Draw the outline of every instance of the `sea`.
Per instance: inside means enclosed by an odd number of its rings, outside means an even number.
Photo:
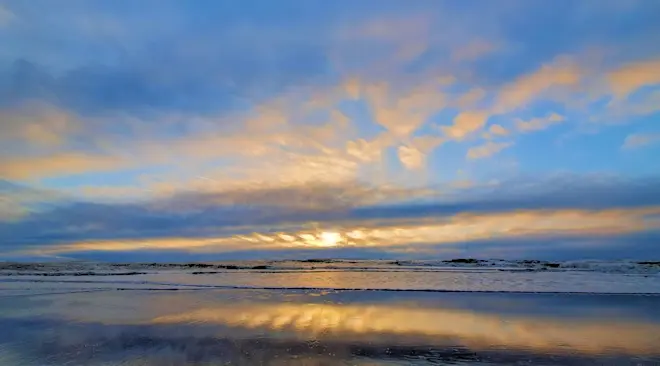
[[[660,365],[660,265],[655,263],[582,261],[564,262],[483,260],[425,261],[376,261],[313,259],[297,261],[258,261],[195,263],[104,263],[82,262],[35,263],[0,263],[0,365],[415,365]]]

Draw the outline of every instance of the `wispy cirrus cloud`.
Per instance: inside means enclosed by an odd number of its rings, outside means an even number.
[[[554,124],[561,123],[566,119],[564,117],[556,113],[552,113],[549,115],[544,117],[529,119],[531,120],[526,121],[519,119],[516,122],[516,126],[519,131],[524,132],[528,132],[542,130]]]
[[[28,103],[16,107],[0,111],[0,127],[3,133],[0,139],[5,146],[9,146],[13,149],[19,149],[26,146],[19,146],[18,144],[27,144],[39,148],[52,148],[65,144],[67,139],[80,128],[80,122],[74,115],[52,105],[41,103]]]
[[[4,27],[9,26],[11,22],[15,20],[16,17],[14,13],[10,10],[4,6],[0,5],[0,27]]]
[[[565,94],[568,88],[575,87],[580,83],[583,73],[576,62],[567,57],[559,56],[532,72],[521,76],[504,86],[499,92],[494,109],[500,113],[517,109],[526,105],[531,101],[548,93],[561,93]]]
[[[660,59],[651,59],[624,65],[608,73],[607,78],[611,89],[614,95],[618,98],[626,98],[633,92],[643,87],[660,84]]]
[[[475,40],[462,47],[455,49],[452,54],[452,59],[455,61],[469,61],[477,59],[489,54],[494,51],[498,47],[494,43],[483,40]]]
[[[626,149],[639,148],[648,145],[654,144],[660,142],[660,133],[649,133],[645,134],[639,133],[641,134],[634,134],[628,135],[625,139],[622,147]]]
[[[469,148],[467,155],[468,159],[480,159],[484,158],[489,157],[503,150],[512,145],[512,143],[508,142],[496,143],[492,142],[488,142],[485,144],[477,147]]]

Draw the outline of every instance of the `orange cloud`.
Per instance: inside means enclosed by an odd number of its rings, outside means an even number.
[[[275,233],[257,232],[247,235],[232,235],[213,238],[164,238],[86,241],[50,246],[38,252],[53,254],[87,250],[122,251],[141,249],[174,249],[201,252],[219,252],[250,248],[315,248],[324,246],[324,232],[336,233],[339,239],[332,245],[354,247],[386,247],[408,245],[414,249],[414,245],[453,243],[506,238],[540,237],[562,235],[585,236],[625,234],[660,228],[660,221],[651,218],[660,213],[660,207],[645,208],[598,210],[565,209],[561,210],[529,210],[484,214],[465,213],[446,218],[396,219],[381,221],[357,221],[333,223],[332,228],[281,232]]]
[[[468,149],[467,155],[468,159],[479,159],[489,157],[499,152],[512,145],[512,143],[508,142],[497,143],[491,142],[487,142],[486,144],[476,147]]]
[[[554,124],[561,123],[566,119],[564,117],[555,113],[553,113],[543,118],[535,118],[525,121],[518,119],[516,121],[516,125],[517,129],[523,132],[528,132],[542,130]]]
[[[421,127],[434,112],[446,106],[446,96],[441,90],[445,85],[441,79],[434,79],[421,82],[411,87],[392,85],[385,82],[374,83],[365,85],[361,88],[364,97],[368,102],[376,123],[380,124],[398,139],[404,139]]]
[[[496,124],[490,125],[489,132],[493,135],[505,136],[509,134],[509,133],[505,128],[500,125]]]
[[[51,106],[42,104],[31,104],[20,108],[8,110],[0,111],[0,126],[2,130],[0,137],[0,141],[6,144],[17,143],[21,143],[21,147],[25,147],[25,144],[41,148],[54,148],[62,145],[69,139],[70,135],[76,132],[80,129],[80,122],[73,116],[63,111]]]
[[[473,108],[477,103],[485,98],[486,94],[485,90],[477,87],[470,90],[466,93],[459,97],[458,102],[458,106],[462,108]]]
[[[351,65],[357,62],[362,68],[372,72],[387,74],[400,71],[401,66],[417,58],[421,55],[435,43],[435,34],[432,30],[433,21],[431,17],[426,14],[404,14],[406,15],[380,16],[352,25],[343,26],[336,32],[334,48],[329,54],[336,68],[343,69],[345,65]],[[377,45],[378,51],[372,54],[354,53],[355,47],[362,48],[366,41],[369,45]]]
[[[398,147],[398,155],[401,162],[405,167],[411,170],[417,170],[423,168],[425,164],[425,154],[419,150],[413,147],[403,146]]]
[[[464,112],[455,117],[453,125],[440,127],[441,129],[448,138],[457,140],[461,140],[473,133],[483,128],[489,116],[487,112],[481,111],[473,111],[469,112]]]
[[[356,77],[335,85],[299,90],[291,90],[263,102],[249,111],[214,117],[184,116],[163,116],[158,124],[125,116],[116,119],[131,132],[129,136],[107,133],[98,123],[107,120],[80,121],[61,111],[49,111],[33,118],[28,110],[16,114],[15,133],[5,134],[0,138],[29,140],[29,150],[22,156],[0,158],[0,172],[9,178],[18,179],[75,174],[85,172],[99,172],[128,167],[143,167],[168,164],[178,173],[222,161],[222,168],[206,168],[205,175],[221,184],[268,182],[289,185],[323,182],[353,181],[366,171],[384,170],[383,153],[386,149],[401,147],[408,163],[419,166],[432,149],[440,143],[437,136],[411,137],[431,115],[446,105],[446,97],[442,90],[452,80],[436,76],[416,79],[407,77],[380,82],[368,82]],[[374,120],[387,130],[379,135],[367,138],[359,136],[351,118],[337,108],[338,102],[346,98],[361,97],[370,106]],[[362,31],[364,36],[400,39],[401,31],[392,31],[380,21],[366,25]],[[174,137],[162,134],[155,126],[182,122],[189,133]],[[76,141],[90,142],[99,154],[85,155],[71,144]],[[48,148],[54,155],[46,158],[40,151],[34,151],[32,144]],[[426,25],[414,29],[404,38],[425,33]],[[407,18],[401,24],[420,24]],[[105,188],[101,195],[116,195]],[[319,116],[327,116],[325,121],[318,123]]]
[[[660,59],[638,62],[625,65],[609,73],[607,77],[610,87],[617,98],[626,98],[629,94],[642,87],[660,84]]]
[[[399,146],[397,152],[400,161],[407,169],[414,170],[419,170],[425,167],[427,156],[430,152],[445,141],[444,138],[432,136],[424,136],[420,137],[416,137],[411,139],[404,145]]]
[[[391,138],[385,135],[380,135],[380,136],[369,141],[363,139],[359,139],[348,141],[346,145],[346,151],[348,155],[353,157],[362,162],[368,163],[379,162],[382,158],[382,153],[383,149],[393,143]]]
[[[551,91],[556,88],[576,87],[581,81],[582,77],[582,70],[572,61],[565,57],[559,57],[554,59],[551,63],[543,65],[542,67],[531,73],[523,76],[504,86],[500,91],[496,102],[495,109],[495,113],[502,113],[516,109],[525,105],[545,93]]]
[[[116,157],[101,155],[95,155],[76,152],[63,153],[47,156],[21,157],[4,157],[0,158],[0,177],[8,179],[32,179],[51,176],[60,176],[88,172],[95,172],[113,170],[126,166],[130,163],[124,159]]]
[[[495,44],[484,40],[476,40],[469,43],[464,46],[458,48],[453,51],[451,56],[453,61],[469,61],[477,59],[492,52],[497,48]]]
[[[359,99],[361,95],[361,85],[358,79],[354,77],[348,77],[343,83],[342,87],[346,94],[352,99]]]

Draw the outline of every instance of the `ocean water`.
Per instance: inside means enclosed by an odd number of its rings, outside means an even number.
[[[520,271],[426,267],[422,268],[393,268],[352,263],[339,265],[325,265],[249,270],[220,268],[157,270],[141,267],[144,272],[94,267],[95,271],[70,272],[71,268],[24,269],[0,274],[0,365],[567,365],[660,365],[660,299],[657,273],[606,273],[590,271]]]

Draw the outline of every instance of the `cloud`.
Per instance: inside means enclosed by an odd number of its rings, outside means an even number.
[[[355,185],[323,185],[282,188],[242,189],[223,191],[184,192],[140,202],[116,203],[90,203],[65,201],[53,206],[29,212],[18,219],[0,224],[0,252],[6,253],[27,250],[37,252],[62,243],[71,252],[84,251],[70,244],[83,243],[86,250],[105,250],[120,242],[115,250],[130,251],[130,243],[136,243],[136,247],[157,250],[159,243],[170,249],[182,245],[176,250],[186,250],[184,237],[197,242],[192,249],[210,251],[250,250],[250,240],[259,240],[274,244],[288,242],[274,233],[296,237],[294,248],[304,249],[307,242],[324,232],[342,232],[352,244],[345,248],[370,248],[369,243],[408,246],[405,241],[414,237],[423,244],[478,241],[496,237],[517,237],[571,235],[575,234],[586,238],[596,236],[599,230],[615,235],[609,228],[620,233],[644,232],[657,226],[652,207],[660,207],[660,192],[655,181],[618,181],[612,178],[560,177],[551,180],[508,182],[495,186],[472,185],[466,189],[453,190],[403,189],[394,187]],[[270,249],[279,250],[283,248],[276,245]]]
[[[74,116],[54,106],[41,103],[29,103],[16,108],[0,110],[0,127],[4,133],[0,137],[0,141],[4,144],[13,146],[14,151],[25,147],[25,144],[32,145],[39,148],[53,148],[63,145],[74,133],[80,129],[80,121]]]
[[[630,149],[637,148],[653,144],[660,142],[660,134],[656,133],[650,133],[644,134],[638,133],[640,134],[631,134],[626,137],[623,144],[622,148],[626,149]]]
[[[332,48],[331,57],[335,66],[340,70],[351,72],[358,70],[366,74],[384,74],[393,72],[398,73],[402,66],[415,61],[439,43],[437,33],[433,32],[434,15],[416,11],[412,7],[407,11],[401,11],[394,13],[385,12],[377,15],[370,15],[360,21],[352,23],[343,22],[337,27],[336,34],[332,37],[335,41]],[[357,57],[357,51],[369,49],[369,54],[364,54]]]
[[[496,45],[490,42],[483,40],[476,40],[454,50],[451,57],[453,61],[471,61],[479,58],[492,52],[496,49]]]
[[[417,170],[422,168],[425,164],[425,155],[418,149],[406,146],[400,146],[398,149],[398,155],[400,160],[405,167],[411,170]]]
[[[630,102],[624,105],[613,103],[610,105],[614,106],[613,110],[606,111],[606,113],[616,113],[624,117],[635,116],[644,116],[652,114],[660,110],[660,90],[656,90],[649,93],[638,101]]]
[[[304,123],[314,113],[293,109],[289,104],[302,94],[293,93],[260,103],[253,111],[233,114],[231,124],[222,116],[157,116],[150,118],[139,118],[123,116],[79,118],[54,107],[45,105],[33,105],[6,111],[7,118],[2,119],[7,146],[14,146],[2,157],[0,169],[4,177],[15,179],[68,175],[86,172],[99,172],[134,167],[139,167],[185,161],[190,167],[199,166],[219,158],[229,158],[233,169],[241,168],[244,174],[260,169],[264,174],[263,180],[274,179],[277,174],[286,179],[308,179],[313,175],[321,180],[325,176],[334,179],[353,179],[358,167],[357,160],[344,151],[345,144],[353,138],[350,119],[330,105],[322,107],[329,112],[321,124]],[[172,134],[171,129],[185,127],[186,133]],[[270,163],[258,160],[265,156],[270,159]],[[331,168],[336,172],[343,167],[341,174],[331,174]],[[21,150],[26,154],[12,156]],[[53,155],[45,156],[43,152],[49,152]],[[125,128],[129,134],[123,131],[115,132]],[[324,172],[321,165],[327,165]]]
[[[0,197],[0,222],[5,221],[9,221],[18,219],[26,215],[27,211],[22,203],[13,197],[8,197],[3,194]]]
[[[648,89],[644,87],[639,92],[635,92],[631,98],[623,99],[618,98],[610,99],[605,107],[590,116],[589,121],[592,125],[592,129],[599,126],[595,124],[603,125],[618,124],[629,124],[637,122],[644,118],[651,116],[660,110],[660,90],[652,88]]]
[[[490,126],[489,131],[492,135],[503,136],[505,136],[509,134],[509,133],[510,132],[500,125],[496,124],[494,124]]]
[[[97,172],[115,170],[120,167],[128,166],[129,162],[123,159],[115,157],[100,155],[95,155],[77,152],[72,152],[53,155],[35,156],[31,157],[27,156],[20,156],[12,157],[4,156],[0,158],[0,176],[6,179],[34,179],[43,177],[69,175],[90,172]]]
[[[481,135],[484,140],[490,140],[496,137],[500,137],[509,135],[510,131],[498,124],[493,124],[487,129],[489,130],[485,132]]]
[[[483,159],[511,146],[508,137],[528,138],[524,133],[535,131],[548,137],[557,131],[543,131],[560,121],[566,129],[584,128],[583,119],[638,123],[642,132],[657,111],[657,48],[649,35],[660,29],[649,17],[656,5],[572,5],[567,8],[523,2],[473,7],[447,3],[432,9],[425,4],[380,3],[378,9],[354,3],[301,7],[286,0],[281,5],[262,4],[258,11],[246,5],[157,6],[147,26],[130,8],[79,3],[64,7],[35,7],[12,1],[11,12],[21,19],[0,31],[0,130],[0,176],[42,190],[55,190],[69,197],[68,205],[35,209],[38,200],[23,199],[17,191],[8,192],[3,216],[12,222],[2,227],[10,243],[29,244],[122,239],[137,240],[194,237],[229,237],[238,226],[269,234],[261,225],[295,225],[388,215],[395,217],[451,212],[550,208],[569,193],[553,192],[530,199],[501,202],[502,192],[492,188],[509,180],[514,172],[465,160]],[[536,161],[523,142],[506,156],[524,155],[515,172],[545,175],[566,166],[579,175],[587,164],[565,164],[566,156],[577,156],[576,147],[606,153],[596,134],[585,145],[571,146],[554,161]],[[625,168],[617,158],[599,163],[599,169],[627,174],[649,173],[649,157]],[[603,197],[595,198],[582,188],[570,198],[591,208],[605,196],[613,206],[610,190],[600,190],[591,177],[585,181]],[[634,133],[623,142],[625,148],[652,142],[656,139]],[[454,172],[469,169],[470,186],[459,189]],[[646,200],[638,198],[637,186],[627,192],[643,203],[654,199],[648,190]],[[404,201],[410,206],[386,209],[383,204]],[[529,187],[513,184],[508,189],[528,191]],[[413,207],[415,202],[431,202],[431,207]],[[484,195],[481,202],[470,201],[470,195]],[[213,22],[204,21],[207,14],[217,14]],[[545,145],[552,137],[534,140]],[[447,204],[458,195],[463,201]],[[495,191],[478,192],[487,185]],[[568,198],[561,205],[571,207]]]
[[[436,106],[442,106],[442,95],[432,93],[445,81],[439,80],[390,93],[389,86],[365,85],[367,100],[371,102],[376,120],[386,128],[386,132],[371,139],[358,138],[354,131],[353,120],[335,106],[341,98],[335,85],[310,88],[311,94],[299,91],[293,91],[262,102],[248,112],[234,113],[230,116],[156,116],[152,119],[121,116],[80,119],[53,107],[31,110],[21,109],[6,121],[13,136],[18,136],[35,144],[46,146],[55,153],[51,156],[4,156],[2,170],[6,177],[16,179],[63,176],[86,172],[98,172],[167,164],[171,161],[184,162],[193,170],[220,158],[224,160],[223,166],[209,170],[206,166],[203,175],[224,185],[289,184],[354,180],[366,169],[376,169],[385,148],[402,144],[425,155],[443,141],[433,136],[410,137],[423,124]],[[170,137],[167,129],[185,127],[186,133]],[[89,151],[79,150],[73,143],[84,139]],[[130,138],[115,132],[118,127],[125,128],[131,133]],[[319,110],[328,115],[318,124]],[[37,164],[44,169],[31,169],[28,164]],[[388,105],[390,98],[397,98],[397,103]],[[301,104],[310,108],[299,108]]]
[[[513,144],[509,142],[496,143],[492,142],[488,142],[483,145],[476,147],[470,148],[467,153],[468,159],[480,159],[484,158],[489,157],[511,146]]]
[[[557,57],[531,73],[521,76],[512,82],[504,86],[499,92],[494,109],[496,113],[502,113],[523,107],[543,94],[558,89],[565,93],[569,88],[577,86],[581,81],[584,73],[574,61],[567,57]]]
[[[437,212],[486,211],[488,212],[514,209],[534,209],[551,208],[555,209],[574,208],[581,208],[593,210],[601,210],[613,207],[636,207],[648,205],[660,205],[660,186],[656,187],[659,182],[657,178],[633,179],[619,175],[607,174],[565,174],[547,175],[539,178],[538,174],[477,184],[467,189],[454,192],[447,199],[447,206]],[[428,212],[436,212],[427,206],[424,210]]]
[[[16,17],[14,13],[1,4],[0,5],[0,28],[5,27],[7,27]]]
[[[154,211],[173,212],[189,212],[202,211],[207,208],[228,207],[263,207],[280,211],[311,210],[321,212],[331,212],[337,210],[345,210],[350,208],[387,202],[395,202],[422,196],[427,194],[424,190],[401,188],[394,186],[373,186],[357,182],[328,182],[324,183],[306,183],[294,185],[276,185],[260,184],[251,186],[246,184],[236,187],[220,189],[191,189],[175,192],[171,197],[165,197],[150,203],[148,207]]]
[[[51,29],[41,29],[43,43],[32,42],[28,33],[19,33],[13,42],[40,45],[41,49],[30,52],[14,47],[6,50],[5,61],[11,60],[10,66],[0,67],[0,94],[3,98],[3,104],[14,104],[30,100],[42,100],[79,113],[92,114],[118,112],[145,115],[154,111],[193,112],[204,114],[216,114],[241,107],[246,102],[259,102],[286,90],[289,86],[303,83],[322,74],[328,63],[324,51],[316,44],[283,38],[282,32],[268,32],[266,24],[262,33],[256,25],[218,25],[213,34],[206,34],[193,25],[188,29],[177,29],[176,25],[159,23],[158,15],[154,15],[152,28],[146,30],[130,17],[112,18],[123,27],[144,32],[127,32],[132,36],[114,36],[95,39],[89,35],[89,25],[82,30],[62,24],[50,24]],[[68,41],[72,50],[57,57],[47,55],[52,45]],[[92,46],[98,54],[88,62],[72,59],[75,52],[84,52]],[[99,14],[86,14],[86,19],[93,24]],[[71,34],[84,35],[75,42],[70,42]],[[111,55],[123,52],[131,56],[114,58]],[[62,14],[62,19],[70,18],[73,12]],[[80,24],[76,19],[71,19],[71,24]],[[272,47],[278,47],[278,52],[273,52]],[[178,15],[180,22],[187,22]]]
[[[561,115],[554,113],[552,113],[542,118],[533,118],[527,121],[517,119],[515,125],[518,130],[522,132],[529,132],[541,130],[545,129],[555,124],[563,122],[566,119]]]
[[[69,252],[96,251],[158,250],[183,250],[193,252],[226,252],[248,247],[253,250],[299,248],[350,247],[383,247],[407,245],[454,243],[500,238],[539,237],[563,235],[578,237],[616,235],[639,232],[650,229],[660,229],[660,222],[645,219],[660,214],[660,206],[634,209],[616,209],[597,211],[573,210],[559,210],[517,211],[487,214],[476,214],[466,213],[444,218],[432,218],[410,222],[394,219],[377,223],[353,221],[347,224],[336,224],[327,228],[306,229],[295,231],[261,232],[256,231],[249,234],[199,238],[181,237],[137,239],[80,241],[43,247],[33,252],[40,254],[65,254]]]
[[[626,98],[633,92],[642,87],[660,84],[660,58],[650,60],[626,64],[617,69],[612,71],[607,74],[607,79],[612,91],[617,98]]]
[[[0,180],[0,222],[5,221],[16,221],[36,212],[51,209],[55,205],[66,201],[67,196],[57,191],[42,189],[38,189],[19,185],[4,180]]]
[[[400,161],[407,169],[414,170],[419,170],[425,167],[428,154],[434,149],[446,141],[444,138],[433,136],[419,136],[409,140],[406,145],[399,146],[397,152]]]
[[[489,117],[488,113],[483,111],[469,111],[467,112],[463,112],[455,117],[453,125],[449,126],[442,126],[441,129],[447,137],[456,140],[462,140],[481,129],[485,124]]]
[[[246,185],[213,190],[208,187],[204,190],[197,190],[193,187],[159,195],[131,197],[127,199],[105,199],[95,196],[96,202],[82,202],[70,196],[60,204],[37,210],[27,210],[25,206],[17,219],[4,226],[0,225],[0,237],[7,240],[2,242],[7,245],[31,246],[75,238],[90,240],[181,237],[208,237],[229,231],[233,233],[256,230],[267,225],[274,227],[304,226],[315,221],[324,222],[341,219],[356,207],[387,203],[391,204],[421,197],[430,197],[434,193],[427,190],[392,186],[372,186],[358,183],[332,184],[317,183],[286,186]],[[8,192],[8,199],[17,200],[19,196],[13,192]],[[40,204],[44,204],[48,201],[42,196]]]
[[[430,28],[429,16],[422,14],[403,14],[405,15],[372,17],[364,22],[351,27],[346,27],[342,29],[342,34],[349,38],[365,38],[369,40],[379,40],[388,42],[392,42],[402,40],[408,40],[415,37],[426,36],[428,35]]]
[[[436,111],[446,107],[445,96],[442,89],[448,85],[443,78],[436,77],[429,80],[421,81],[410,86],[398,85],[394,82],[367,83],[361,88],[363,96],[368,103],[374,117],[374,121],[382,126],[397,139],[405,139],[427,122],[429,117]]]
[[[470,90],[461,96],[460,97],[457,102],[458,106],[464,109],[469,108],[473,108],[477,103],[485,98],[487,94],[483,88],[478,87]]]

